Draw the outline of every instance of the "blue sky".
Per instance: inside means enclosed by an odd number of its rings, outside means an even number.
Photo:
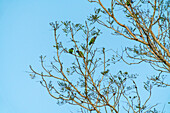
[[[89,13],[93,12],[93,7],[96,6],[91,4],[86,0],[23,0],[0,0],[0,49],[1,53],[0,58],[1,65],[0,66],[1,73],[0,86],[0,113],[62,113],[66,113],[70,111],[73,111],[69,105],[58,106],[55,100],[50,97],[47,92],[39,83],[37,79],[32,80],[27,72],[29,69],[30,64],[36,68],[40,67],[39,63],[39,55],[46,55],[49,57],[53,57],[55,51],[53,47],[52,47],[54,43],[53,32],[50,26],[49,27],[49,22],[70,20],[74,22],[80,23],[84,23]],[[129,71],[132,73],[138,73],[144,76],[148,76],[156,73],[150,66],[143,64],[136,66],[132,66],[127,69],[127,65],[122,63],[115,67],[115,69],[117,72],[122,69]],[[162,103],[170,102],[170,96],[166,95],[170,92],[170,88],[163,89],[157,88],[153,90],[156,92],[153,96],[152,102],[156,102],[159,97]],[[102,34],[108,36],[108,46],[113,47],[117,49],[121,44],[126,43],[127,40],[123,40],[117,39],[112,37],[114,36],[107,34],[111,32],[107,32]],[[101,45],[103,41],[102,39],[97,42]],[[111,39],[114,43],[109,43]],[[166,105],[166,110],[170,106]]]

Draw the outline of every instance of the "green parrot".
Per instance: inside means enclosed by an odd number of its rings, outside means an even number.
[[[129,6],[130,6],[130,2],[133,3],[133,1],[131,0],[127,0],[127,3],[125,3]]]
[[[69,51],[70,54],[74,53],[73,52],[73,48],[70,48]]]
[[[90,40],[89,45],[94,44],[95,41],[97,37],[96,36],[94,37]]]
[[[82,51],[78,51],[77,49],[76,53],[77,52],[79,56],[83,58],[84,57],[85,59],[83,52]]]

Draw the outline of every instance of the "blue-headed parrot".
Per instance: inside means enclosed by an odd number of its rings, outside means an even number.
[[[84,57],[85,59],[83,52],[82,51],[78,51],[77,49],[76,53],[77,52],[79,56],[83,58]]]
[[[95,41],[97,37],[96,36],[94,37],[90,40],[89,45],[94,44]]]
[[[72,48],[70,48],[69,51],[70,54],[72,54],[74,49]]]
[[[127,0],[126,4],[129,6],[130,6],[130,2],[133,3],[133,1],[131,0]]]

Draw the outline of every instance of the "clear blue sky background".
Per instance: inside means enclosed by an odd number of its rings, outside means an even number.
[[[54,43],[53,32],[50,26],[49,27],[49,22],[67,20],[71,20],[78,23],[84,23],[89,13],[93,12],[94,4],[90,4],[87,0],[26,0],[0,0],[0,60],[0,68],[1,72],[0,77],[0,113],[67,113],[70,111],[77,112],[72,110],[70,106],[66,105],[60,106],[57,105],[55,100],[50,97],[45,89],[37,82],[39,79],[32,80],[29,75],[26,71],[30,71],[29,66],[30,64],[36,67],[36,68],[40,67],[39,63],[39,55],[46,55],[50,57],[54,56],[54,48],[52,47]],[[141,76],[147,76],[157,74],[150,66],[143,64],[135,66],[128,67],[123,63],[115,67],[115,69],[117,72],[121,69],[127,71],[131,73],[139,73],[140,79],[144,78]],[[156,88],[152,91],[157,92],[153,94],[152,103],[159,102],[163,104],[159,107],[162,108],[164,104],[166,104],[165,109],[166,113],[170,113],[170,110],[168,112],[168,107],[170,108],[170,105],[167,105],[167,102],[170,101],[170,88],[166,88],[162,89]],[[115,49],[119,48],[122,43],[127,43],[127,40],[121,40],[108,34],[111,32],[106,32],[105,34],[108,38],[107,45]],[[98,44],[102,44],[103,40],[99,40]],[[112,41],[114,43],[109,43]]]

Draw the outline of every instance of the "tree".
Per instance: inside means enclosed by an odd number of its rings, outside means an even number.
[[[156,112],[154,108],[157,104],[151,106],[147,105],[152,93],[151,90],[154,84],[147,82],[143,86],[149,94],[146,100],[142,99],[139,93],[139,89],[135,80],[138,76],[135,74],[130,74],[127,72],[119,71],[115,74],[111,69],[111,65],[117,65],[113,63],[121,61],[122,60],[128,64],[138,64],[142,62],[150,63],[153,68],[161,72],[169,73],[169,44],[169,12],[165,13],[165,12],[169,7],[169,1],[166,5],[162,4],[166,1],[155,0],[152,4],[152,1],[136,1],[132,2],[121,0],[111,0],[111,8],[105,8],[101,1],[87,0],[90,2],[94,2],[100,5],[102,7],[95,10],[95,14],[90,15],[85,25],[72,23],[69,21],[58,23],[49,23],[53,28],[54,32],[56,53],[56,57],[54,57],[54,62],[51,62],[51,68],[47,68],[44,63],[46,56],[40,56],[41,62],[42,72],[38,72],[30,66],[32,73],[30,74],[33,78],[38,75],[43,79],[40,82],[47,90],[50,95],[51,96],[58,101],[58,104],[68,103],[72,105],[79,105],[82,113],[86,112],[95,112],[99,113],[104,112],[119,113],[123,108],[125,112],[143,113]],[[138,42],[134,47],[127,47],[124,51],[129,59],[135,59],[136,62],[128,63],[124,57],[117,53],[113,56],[109,56],[108,52],[113,53],[113,49],[95,47],[97,44],[97,40],[101,33],[101,30],[94,27],[96,22],[105,27],[114,31],[114,35],[120,35],[131,40],[134,40]],[[121,23],[118,18],[114,15],[115,11],[122,14],[127,18],[124,23]],[[161,81],[160,76],[149,78],[158,84],[169,86],[170,85]],[[61,25],[65,26],[62,29],[62,30],[68,38],[60,38],[60,35],[55,32],[61,30]],[[93,37],[96,37],[94,42],[89,44],[89,43]],[[66,56],[71,61],[66,61],[62,58]],[[143,6],[148,6],[148,10],[144,10]],[[155,34],[155,25],[159,32]],[[64,43],[67,39],[70,43],[65,45]],[[79,32],[83,36],[79,38]],[[115,10],[119,8],[122,10]]]
[[[114,31],[114,35],[119,35],[128,39],[138,42],[134,47],[129,47],[125,48],[124,52],[126,52],[126,54],[130,59],[134,59],[135,62],[129,62],[122,56],[119,57],[126,63],[130,65],[134,64],[138,64],[144,62],[149,63],[155,70],[160,71],[160,73],[164,72],[168,74],[170,73],[170,58],[169,60],[170,54],[170,22],[169,13],[170,1],[168,0],[137,0],[133,2],[131,2],[124,0],[110,0],[110,7],[106,7],[102,4],[101,0],[87,0],[92,3],[94,3],[93,2],[98,4],[102,8],[96,9],[95,14],[90,16],[89,20],[93,22],[96,22],[105,27]],[[170,84],[163,83],[161,79],[160,78],[161,73],[159,76],[153,77],[150,79],[152,80],[170,87]],[[126,17],[126,20],[122,22],[120,16],[115,15],[117,14],[122,14],[123,17]],[[102,17],[106,17],[103,20]]]
[[[81,107],[81,111],[82,113],[86,110],[90,112],[94,111],[98,113],[107,112],[118,113],[120,109],[124,109],[127,112],[146,112],[150,110],[157,105],[149,106],[147,104],[151,96],[151,91],[152,87],[151,84],[146,84],[145,87],[146,90],[149,91],[149,97],[145,100],[141,100],[141,98],[135,80],[138,76],[135,74],[128,74],[128,72],[124,72],[120,71],[116,74],[113,74],[112,70],[108,67],[112,64],[117,61],[116,57],[110,56],[106,57],[107,52],[106,52],[105,48],[95,48],[92,46],[96,43],[89,45],[90,39],[95,36],[100,36],[100,30],[95,28],[96,27],[89,28],[88,24],[83,25],[79,24],[74,24],[69,21],[63,22],[62,23],[65,27],[62,29],[70,39],[69,39],[72,44],[69,48],[73,48],[73,51],[70,55],[69,49],[66,48],[62,43],[58,41],[60,37],[60,34],[57,35],[56,32],[59,28],[60,25],[57,22],[49,24],[54,28],[54,33],[56,45],[55,46],[57,54],[54,58],[55,62],[51,62],[51,69],[47,69],[44,63],[45,57],[41,56],[41,66],[45,72],[38,72],[34,70],[31,65],[30,68],[33,72],[32,76],[40,75],[43,80],[39,82],[46,88],[48,92],[53,98],[58,100],[58,104],[68,103],[72,105],[77,105]],[[76,59],[72,61],[71,66],[72,67],[68,67],[68,61],[63,61],[62,59],[63,55],[67,55],[67,59]],[[82,32],[85,39],[84,41],[76,36],[78,32]],[[83,57],[76,52],[78,51],[82,51],[85,57]],[[64,64],[67,63],[67,65]],[[47,79],[50,78],[50,80]]]

